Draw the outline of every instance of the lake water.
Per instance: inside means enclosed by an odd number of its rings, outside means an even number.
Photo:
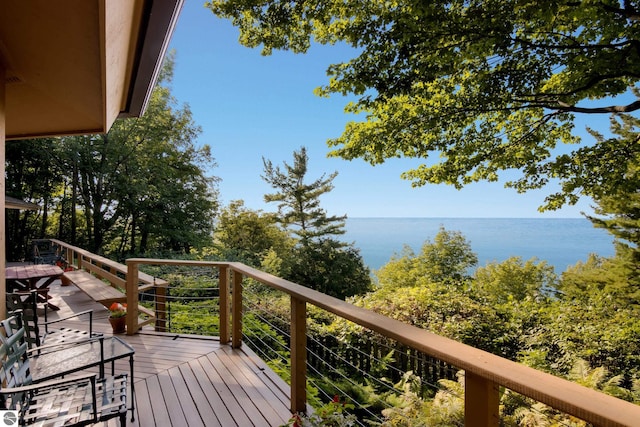
[[[470,244],[473,251],[477,254],[480,267],[491,261],[501,262],[512,256],[520,256],[524,261],[535,257],[554,266],[556,273],[561,273],[568,266],[585,260],[591,252],[606,257],[614,255],[613,237],[603,229],[594,228],[589,220],[583,218],[561,219],[453,218],[348,218],[346,224],[347,233],[343,236],[343,240],[354,243],[355,247],[359,248],[365,263],[373,270],[378,269],[389,261],[392,255],[401,253],[404,244],[409,245],[417,254],[427,239],[432,241],[442,225],[447,231],[460,231]]]

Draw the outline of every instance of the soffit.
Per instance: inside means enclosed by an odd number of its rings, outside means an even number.
[[[38,205],[33,203],[24,201],[20,199],[14,198],[9,196],[5,196],[5,209],[30,210],[37,210],[41,208]]]
[[[106,132],[118,115],[135,116],[143,112],[177,18],[183,0],[34,0],[24,1],[0,0],[0,59],[6,70],[6,138],[11,139],[47,136]]]

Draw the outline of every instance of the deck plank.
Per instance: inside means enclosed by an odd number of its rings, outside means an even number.
[[[177,402],[181,409],[184,416],[186,425],[195,426],[200,426],[205,427],[198,409],[191,395],[190,386],[188,386],[179,366],[177,366],[168,370],[169,378],[170,376],[174,388],[176,392]]]
[[[185,401],[183,405],[187,414],[198,413],[200,418],[199,417],[201,423],[204,419],[206,425],[212,427],[217,426],[221,426],[206,396],[203,392],[191,367],[191,364],[182,364],[178,368],[185,384],[185,390],[192,401],[188,403],[187,394],[183,396]],[[191,404],[194,407],[191,409]]]
[[[162,391],[163,397],[171,423],[171,425],[188,425],[180,404],[177,393],[174,387],[170,376],[169,375],[168,371],[163,371],[158,374],[159,386]]]
[[[219,397],[224,403],[229,413],[234,420],[235,424],[241,427],[253,425],[251,421],[244,411],[241,405],[232,391],[230,386],[220,375],[218,371],[211,362],[211,360],[206,356],[199,359],[199,360],[203,367],[208,378],[214,386]]]
[[[240,360],[240,356],[235,352],[226,352],[222,350],[215,353],[239,384],[248,396],[252,403],[257,408],[262,408],[262,415],[270,425],[280,425],[287,421],[285,419],[279,418],[278,414],[274,408],[269,403],[277,400],[273,394],[268,392],[266,386],[245,363]]]
[[[290,418],[288,388],[284,382],[248,349],[232,349],[226,345],[221,345],[217,338],[157,333],[147,326],[142,332],[132,336],[118,335],[135,348],[134,360],[136,399],[135,421],[131,422],[129,412],[127,425],[136,427],[231,426],[243,427],[248,426],[264,427],[281,426]],[[74,286],[61,286],[57,280],[51,287],[51,302],[59,306],[60,310],[49,314],[49,320],[65,317],[75,312],[90,309],[94,311],[94,330],[109,336],[113,333],[107,319],[109,313],[103,306],[93,301]],[[60,325],[80,329],[88,329],[87,321],[67,320]],[[128,360],[120,360],[115,363],[115,372],[129,372]],[[98,425],[104,427],[118,426],[116,419]]]
[[[235,399],[251,421],[251,425],[264,425],[265,421],[264,415],[257,407],[251,399],[247,391],[242,385],[232,370],[226,365],[225,361],[220,359],[218,354],[214,352],[207,355],[212,364],[229,387]]]
[[[165,403],[159,376],[157,375],[144,380],[147,384],[147,388],[149,391],[149,397],[151,404],[152,414],[141,414],[139,407],[138,410],[137,419],[145,419],[154,418],[154,425],[161,427],[171,427],[168,409]]]
[[[147,381],[138,381],[136,384],[136,403],[138,416],[137,420],[139,427],[151,427],[155,426],[154,414],[152,407],[149,391],[147,387],[148,385]]]
[[[211,381],[209,381],[206,373],[199,360],[196,360],[189,363],[190,368],[194,375],[196,380],[200,387],[205,398],[212,411],[216,415],[212,418],[204,418],[206,419],[210,419],[213,425],[214,419],[217,421],[218,425],[225,427],[235,425],[235,422]]]

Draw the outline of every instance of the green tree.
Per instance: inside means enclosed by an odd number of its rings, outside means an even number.
[[[623,375],[625,379],[623,386],[628,386],[633,378],[639,376],[640,332],[637,309],[619,306],[616,302],[616,295],[596,287],[592,287],[579,298],[560,298],[540,310],[542,320],[538,326],[528,331],[521,349],[521,358],[539,369],[543,369],[558,375],[567,375],[578,359],[586,360],[590,366],[605,368],[612,376]]]
[[[401,256],[395,256],[375,274],[381,286],[390,287],[419,286],[423,283],[433,283],[448,282],[460,287],[470,278],[470,269],[478,264],[477,255],[473,252],[469,243],[461,232],[447,231],[442,226],[432,242],[427,239],[423,245],[419,254],[415,255],[412,249],[406,245]]]
[[[508,328],[512,326],[502,320],[496,309],[481,302],[473,291],[464,292],[445,283],[429,282],[422,280],[420,286],[406,287],[380,287],[372,292],[354,300],[355,304],[401,321],[433,332],[504,357],[513,359],[518,349],[505,347],[503,337],[511,334]]]
[[[296,245],[286,261],[287,265],[285,278],[294,282],[300,284],[341,299],[365,293],[371,290],[371,284],[370,272],[364,263],[358,249],[335,240],[326,238],[310,242],[306,245]]]
[[[196,148],[192,141],[200,130],[193,122],[188,108],[174,110],[168,89],[161,86],[154,90],[148,109],[141,119],[118,119],[106,135],[89,135],[64,138],[62,143],[67,151],[67,159],[76,164],[68,169],[77,171],[79,203],[86,219],[89,250],[100,251],[108,241],[110,251],[118,253],[143,253],[151,249],[188,251],[191,245],[199,246],[210,242],[215,201],[214,180],[206,176],[200,165],[213,165],[209,147]]]
[[[116,135],[116,141],[127,146],[130,151],[120,166],[125,173],[116,175],[120,202],[125,208],[125,230],[129,230],[129,238],[121,234],[122,241],[127,243],[128,251],[144,253],[150,250],[168,250],[188,253],[191,247],[200,248],[211,243],[212,221],[217,205],[216,178],[206,175],[204,171],[216,165],[209,145],[198,147],[194,143],[201,129],[194,123],[188,105],[178,106],[168,87],[162,85],[155,88],[147,111],[142,119],[117,121],[109,133]]]
[[[7,141],[5,150],[6,186],[6,194],[19,199],[36,203],[42,207],[40,211],[24,210],[7,210],[6,234],[7,240],[7,260],[15,260],[28,259],[32,255],[29,240],[33,238],[42,238],[51,236],[64,237],[60,228],[55,228],[55,234],[50,234],[49,226],[55,217],[56,205],[61,202],[61,197],[65,183],[65,170],[56,160],[60,145],[56,139],[48,138],[43,139]]]
[[[318,90],[319,95],[354,94],[359,98],[345,108],[347,112],[366,114],[364,119],[349,123],[341,137],[329,141],[334,155],[349,159],[360,157],[374,165],[395,157],[416,157],[425,162],[402,175],[415,186],[442,182],[460,187],[477,180],[497,181],[500,171],[517,168],[522,174],[506,184],[520,191],[542,187],[552,178],[559,178],[563,189],[547,197],[544,208],[553,209],[577,201],[581,193],[589,194],[588,182],[574,179],[572,168],[591,160],[591,168],[605,180],[625,164],[611,164],[612,168],[598,168],[602,163],[594,153],[608,149],[597,144],[577,150],[566,157],[553,150],[560,144],[574,144],[580,141],[573,128],[576,114],[627,114],[640,108],[636,89],[640,78],[639,37],[636,22],[640,12],[636,1],[547,1],[544,6],[525,0],[462,1],[454,0],[425,2],[421,0],[346,2],[339,0],[212,0],[205,4],[218,16],[230,19],[240,30],[240,42],[249,47],[262,47],[263,54],[270,54],[274,48],[306,53],[312,41],[324,44],[344,43],[354,48],[354,59],[328,66],[329,83]]]
[[[243,200],[231,201],[228,206],[222,209],[217,218],[214,235],[214,242],[218,258],[233,261],[239,261],[257,268],[261,267],[268,257],[274,265],[274,257],[281,259],[287,256],[293,246],[293,242],[289,235],[277,225],[275,215],[245,208]],[[270,271],[271,273],[280,275],[281,271]]]
[[[624,387],[629,386],[632,378],[638,376],[638,336],[640,329],[638,318],[638,308],[630,297],[625,271],[614,258],[608,259],[592,255],[584,262],[580,262],[564,271],[558,282],[556,297],[548,300],[545,304],[523,307],[516,301],[512,302],[514,313],[528,311],[538,320],[522,330],[521,360],[531,366],[559,375],[567,375],[578,360],[585,360],[591,367],[603,367],[613,376],[624,375]]]
[[[593,254],[589,256],[585,262],[579,262],[573,266],[568,267],[562,274],[559,286],[561,296],[565,299],[578,299],[589,305],[589,298],[592,293],[603,292],[609,295],[615,307],[621,308],[640,307],[640,288],[638,287],[637,266],[629,252],[617,250],[616,256],[609,258],[600,257]]]
[[[305,146],[298,151],[294,151],[293,155],[294,159],[292,166],[284,162],[284,170],[277,166],[273,166],[272,162],[263,158],[264,168],[264,174],[262,178],[275,189],[276,193],[266,194],[264,198],[266,202],[278,202],[278,221],[299,237],[303,245],[307,245],[312,241],[329,236],[345,234],[344,228],[346,216],[327,216],[326,211],[320,207],[320,196],[329,192],[334,188],[332,182],[337,175],[337,171],[326,177],[323,173],[321,177],[310,183],[305,183],[305,177],[308,171],[308,157]]]
[[[527,346],[527,340],[533,331],[539,330],[541,323],[547,319],[543,316],[544,308],[548,307],[557,292],[558,280],[553,268],[544,261],[538,262],[534,259],[524,262],[518,257],[512,257],[504,261],[489,263],[485,266],[476,269],[471,283],[477,300],[484,306],[493,307],[502,325],[502,335],[494,340],[504,356],[517,361],[521,350]],[[545,369],[544,365],[538,367]]]
[[[619,121],[612,122],[612,131],[615,136],[607,139],[593,131],[594,136],[600,145],[612,147],[609,153],[602,152],[604,167],[614,168],[617,162],[625,167],[618,167],[619,173],[611,176],[606,180],[599,180],[597,171],[587,172],[581,175],[594,181],[594,188],[600,188],[595,197],[594,215],[586,216],[595,226],[607,230],[615,239],[616,256],[607,263],[610,268],[616,270],[618,285],[628,288],[627,295],[637,303],[640,298],[640,271],[638,267],[640,260],[640,143],[640,119],[626,115],[620,117]],[[620,279],[625,282],[620,284]]]
[[[472,285],[470,271],[477,263],[477,257],[462,234],[441,229],[432,241],[426,240],[419,255],[415,255],[411,249],[406,246],[402,256],[395,256],[375,273],[378,281],[378,286],[375,291],[355,300],[356,304],[402,321],[466,343],[473,346],[513,359],[519,349],[513,345],[518,342],[511,339],[513,326],[504,320],[496,307],[486,303]]]
[[[298,238],[298,243],[283,261],[281,269],[284,278],[322,292],[342,299],[368,291],[371,287],[371,279],[358,250],[351,245],[337,240],[334,236],[343,234],[346,216],[327,216],[326,212],[320,205],[320,196],[334,189],[332,182],[337,175],[337,171],[327,177],[323,175],[311,183],[305,183],[305,178],[308,171],[308,158],[305,146],[298,151],[293,152],[293,166],[284,162],[284,169],[273,165],[271,161],[263,159],[264,165],[264,174],[262,178],[278,192],[265,195],[265,202],[278,202],[278,211],[277,220]]]
[[[535,258],[523,263],[521,257],[512,257],[500,263],[490,263],[483,267],[478,267],[474,274],[473,286],[485,297],[488,303],[494,305],[511,304],[515,301],[521,301],[528,298],[534,301],[544,300],[548,296],[554,294],[557,288],[557,277],[552,266],[543,261],[537,263]]]

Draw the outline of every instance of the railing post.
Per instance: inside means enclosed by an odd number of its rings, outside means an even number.
[[[306,302],[292,297],[291,300],[291,342],[290,346],[291,368],[291,406],[290,408],[292,413],[302,413],[306,412],[306,376],[307,370],[306,363],[307,359],[306,342]]]
[[[499,413],[499,389],[497,384],[487,379],[467,371],[465,371],[465,427],[498,427],[500,418]]]
[[[70,248],[66,247],[63,247],[62,250],[63,253],[61,254],[66,261],[69,267],[75,265],[73,257],[73,253]]]
[[[243,277],[241,273],[234,270],[233,273],[232,307],[232,348],[240,348],[242,343],[242,303],[243,305],[242,296],[242,281]]]
[[[219,266],[219,336],[221,344],[228,344],[230,340],[229,323],[229,268],[225,265]]]
[[[166,288],[163,286],[158,286],[154,288],[155,290],[155,330],[158,331],[166,332],[166,315],[167,311],[166,304]]]
[[[138,273],[139,269],[137,263],[126,260],[127,268],[126,293],[127,311],[127,335],[132,335],[138,332]]]
[[[4,193],[6,192],[5,173],[6,127],[6,78],[6,67],[4,61],[0,61],[0,163],[0,170],[1,174],[0,179],[0,189],[3,193],[0,203],[0,224],[3,224],[0,228],[0,318],[5,319],[7,314],[6,311],[6,279],[5,275],[6,259],[6,241],[5,218],[5,206]]]

